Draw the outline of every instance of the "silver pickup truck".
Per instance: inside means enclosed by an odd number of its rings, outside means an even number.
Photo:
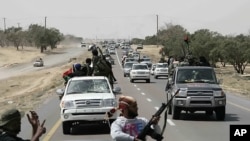
[[[186,111],[186,113],[191,112],[189,113],[193,113],[196,111],[205,111],[205,115],[212,116],[215,111],[217,121],[218,120],[224,120],[225,116],[226,99],[226,95],[222,88],[219,86],[219,82],[216,77],[215,71],[212,67],[196,66],[179,66],[176,67],[172,76],[168,78],[168,82],[166,87],[167,101],[169,101],[173,95],[174,97],[170,105],[168,113],[171,114],[173,119],[179,119],[181,115],[182,110]],[[180,89],[179,93],[174,96],[175,92]]]

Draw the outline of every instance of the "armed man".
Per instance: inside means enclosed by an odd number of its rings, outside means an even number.
[[[150,121],[143,117],[138,117],[138,111],[137,102],[133,97],[127,96],[121,95],[123,96],[120,96],[118,101],[119,105],[117,109],[121,110],[121,116],[119,117],[112,123],[111,128],[111,136],[113,140],[118,141],[144,141],[145,139],[146,138],[141,139],[138,137],[148,123]],[[161,131],[160,127],[158,124],[160,118],[159,116],[157,117],[153,117],[153,121],[152,128],[151,132],[146,134],[154,138],[159,136],[161,137],[160,133]],[[108,116],[113,116],[111,115],[110,115]]]

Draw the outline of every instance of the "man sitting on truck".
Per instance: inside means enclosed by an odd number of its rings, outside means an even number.
[[[119,105],[117,109],[121,110],[121,116],[119,117],[112,123],[111,128],[111,138],[117,141],[142,141],[136,137],[142,132],[142,131],[146,125],[147,125],[148,121],[146,118],[142,117],[138,117],[138,109],[136,100],[132,97],[128,96],[120,96],[119,101],[118,100]],[[161,130],[158,124],[160,117],[154,117],[153,122],[154,123],[153,125],[154,129],[153,129],[156,133],[160,133],[162,131]],[[113,116],[111,115],[110,115],[108,116]]]

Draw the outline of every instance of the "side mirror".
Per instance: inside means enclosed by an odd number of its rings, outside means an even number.
[[[119,94],[121,92],[121,88],[119,87],[115,87],[113,90],[114,94]]]
[[[223,79],[219,79],[217,80],[218,84],[222,84],[223,83]]]
[[[56,91],[57,95],[62,96],[64,93],[64,89],[57,89]]]
[[[170,77],[168,80],[170,85],[172,85],[174,82],[172,78]]]

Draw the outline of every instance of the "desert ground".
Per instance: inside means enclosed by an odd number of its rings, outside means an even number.
[[[71,67],[73,63],[78,62],[82,62],[87,57],[91,57],[91,52],[87,52],[82,56],[86,57],[76,57],[76,60],[70,61],[64,65],[52,68],[40,70],[35,72],[31,72],[6,79],[0,80],[0,103],[1,109],[5,109],[7,107],[16,107],[22,111],[26,112],[30,110],[35,110],[39,105],[42,102],[47,98],[53,95],[55,95],[55,91],[58,87],[62,87],[63,85],[62,73],[66,70]],[[67,46],[58,46],[58,48],[53,50],[48,50],[44,53],[40,53],[40,50],[36,48],[26,47],[22,50],[17,51],[15,47],[0,48],[0,68],[6,68],[13,65],[26,62],[33,62],[36,58],[40,57],[44,57],[45,55],[55,51],[63,51]],[[228,65],[225,67],[221,67],[215,68],[217,75],[218,79],[223,79],[222,87],[227,91],[233,92],[241,96],[248,98],[250,98],[250,87],[249,83],[250,81],[249,77],[244,77],[235,73],[232,66]],[[151,57],[154,63],[158,62],[160,58],[159,52],[160,48],[152,45],[144,45],[144,47],[140,52]],[[247,67],[245,72],[250,75],[250,67]],[[0,114],[2,111],[0,109]]]

